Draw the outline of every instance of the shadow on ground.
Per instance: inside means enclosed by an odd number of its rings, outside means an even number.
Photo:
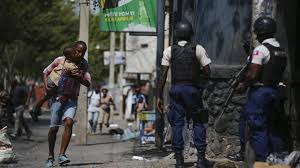
[[[140,145],[138,141],[135,146],[134,145],[130,151],[131,152],[124,153],[125,156],[142,156],[146,158],[153,158],[151,157],[161,158],[165,157],[172,153],[172,150],[170,146],[166,146],[165,148],[161,149],[155,147],[154,144],[150,144]]]
[[[97,165],[101,165],[105,163],[102,162],[90,162],[86,163],[80,163],[68,164],[60,166],[62,167],[71,167],[86,166],[91,166],[95,165],[93,166]]]

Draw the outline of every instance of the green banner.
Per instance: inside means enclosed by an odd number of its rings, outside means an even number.
[[[156,4],[156,0],[100,0],[100,31],[116,31],[137,32],[156,32],[157,18]]]

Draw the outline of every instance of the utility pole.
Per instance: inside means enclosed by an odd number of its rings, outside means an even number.
[[[160,69],[161,61],[163,53],[164,47],[164,38],[165,18],[165,1],[163,0],[157,0],[157,15],[158,19],[157,34],[157,48],[156,67],[156,81],[158,81],[160,74]],[[155,143],[156,147],[161,148],[163,147],[164,141],[163,143],[164,137],[163,139],[164,125],[164,115],[157,110],[157,108],[156,107],[155,114],[156,118],[155,119],[156,126],[155,133]],[[156,88],[157,90],[157,85]]]
[[[123,98],[124,100],[123,93],[123,80],[124,68],[124,64],[120,64],[119,79],[120,95],[121,95],[120,108],[121,113],[123,116],[124,117],[123,113],[124,109],[124,102]],[[125,57],[124,46],[124,33],[120,33],[120,53],[121,51],[123,57],[123,53]]]
[[[110,35],[110,59],[109,74],[109,87],[112,88],[114,87],[115,73],[114,75],[115,71],[115,40],[116,42],[115,37],[115,32],[111,32]]]
[[[87,144],[87,89],[85,86],[81,85],[80,90],[78,101],[77,114],[78,121],[75,127],[76,137],[76,143],[79,144]],[[79,1],[80,9],[80,19],[79,36],[79,40],[84,41],[87,45],[88,47],[89,29],[89,8],[90,8],[89,4],[89,0],[81,0]],[[87,61],[88,59],[88,48],[87,50],[84,57]]]
[[[120,76],[119,74],[120,80],[119,78],[120,86],[121,91],[123,88],[123,84],[122,79],[123,81],[124,68],[124,64],[120,64],[120,74],[119,72]],[[122,54],[123,56],[123,53],[125,57],[124,50],[124,33],[120,33],[120,51]]]

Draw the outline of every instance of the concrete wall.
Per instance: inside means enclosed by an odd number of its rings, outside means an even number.
[[[296,39],[297,29],[296,21],[299,16],[299,12],[298,0],[293,0],[287,1],[281,0],[277,0],[277,11],[275,17],[277,21],[278,29],[277,37],[280,42],[284,48],[288,51],[289,59],[289,63],[288,74],[289,78],[288,89],[288,100],[287,104],[286,109],[290,116],[291,124],[292,129],[291,130],[292,138],[294,142],[293,145],[294,149],[299,150],[300,148],[300,95],[300,58],[298,52],[296,51],[297,43]]]

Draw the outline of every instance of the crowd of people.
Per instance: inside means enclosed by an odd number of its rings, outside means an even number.
[[[111,112],[116,109],[115,101],[113,97],[114,97],[110,90],[106,87],[99,84],[96,84],[88,93],[88,122],[90,127],[89,131],[92,135],[96,133],[98,127],[100,134],[104,125],[107,129],[110,126]],[[138,118],[138,114],[148,109],[148,105],[147,94],[145,94],[145,85],[133,84],[128,87],[123,94],[123,101],[121,102],[123,106],[123,118],[130,122],[134,121],[137,122]],[[121,107],[119,110],[122,111]]]
[[[115,108],[116,108],[112,95],[110,94],[108,89],[104,87],[102,89],[100,85],[96,85],[95,88],[88,93],[88,98],[89,102],[88,109],[88,121],[90,125],[90,132],[93,134],[97,133],[96,132],[97,126],[99,122],[99,130],[101,134],[102,132],[103,124],[107,127],[109,127],[111,112],[111,106]],[[99,116],[101,116],[100,118],[99,120]]]

